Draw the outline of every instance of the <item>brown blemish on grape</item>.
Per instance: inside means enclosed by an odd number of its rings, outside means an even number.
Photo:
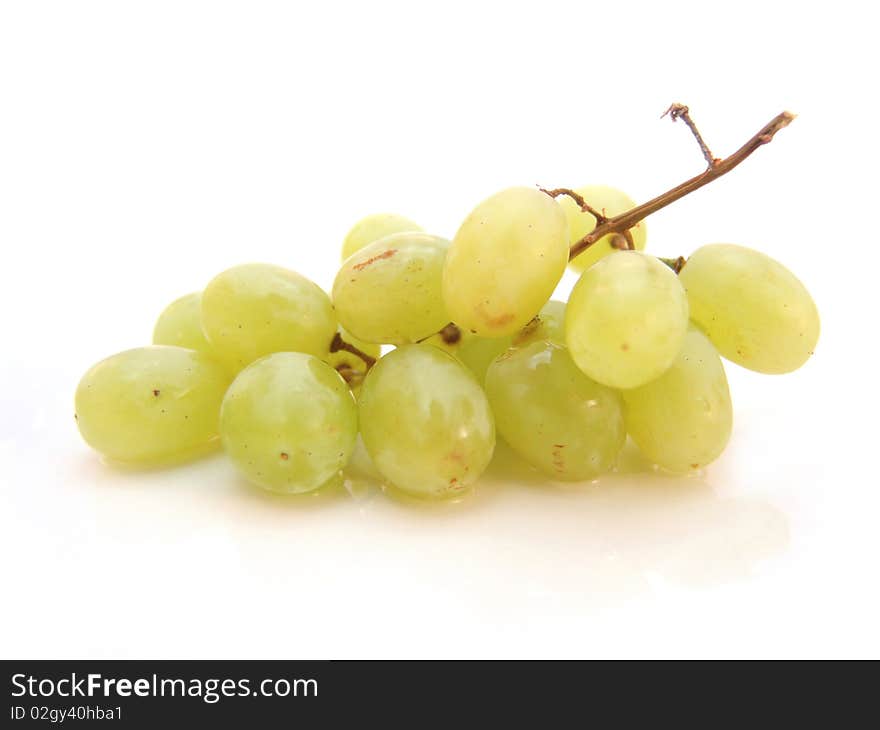
[[[281,452],[280,455],[280,459],[284,461],[290,460],[289,459],[289,454],[286,452]]]
[[[397,249],[389,249],[379,254],[378,254],[365,261],[353,266],[353,270],[360,271],[379,260],[387,259],[392,257],[397,253]]]
[[[486,304],[489,302],[481,302],[478,306],[476,311],[480,318],[486,322],[490,327],[501,327],[509,323],[515,318],[514,314],[509,312],[496,315],[490,314],[486,309]]]
[[[562,449],[565,449],[565,444],[554,444],[554,448],[552,452],[552,460],[554,469],[561,473],[565,471],[565,466]]]
[[[621,350],[623,351],[627,351],[629,350],[629,346],[628,343],[622,343],[621,346]]]
[[[154,389],[153,388],[152,393],[154,397],[159,397],[160,393],[160,390],[158,389]]]

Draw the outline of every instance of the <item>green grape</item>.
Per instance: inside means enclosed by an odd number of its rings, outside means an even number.
[[[424,341],[451,354],[475,374],[479,383],[484,383],[486,371],[492,362],[512,345],[513,337],[489,338],[479,337],[459,328],[457,328],[458,338],[453,342],[445,341],[443,332],[439,333]]]
[[[340,323],[359,339],[372,343],[403,344],[426,338],[439,331],[450,319],[443,304],[441,285],[443,265],[449,243],[444,239],[422,233],[399,233],[374,242],[346,259],[336,277],[332,292],[333,300]]]
[[[547,340],[560,345],[565,345],[565,335],[564,324],[566,303],[556,300],[549,300],[535,318],[513,337],[513,346],[521,347],[536,341]]]
[[[790,372],[802,366],[814,351],[820,332],[819,316],[815,303],[802,283],[785,267],[773,259],[755,250],[733,244],[713,244],[700,247],[688,260],[680,274],[680,280],[687,293],[692,321],[696,322],[725,358],[754,371],[773,374]]]
[[[75,395],[76,421],[82,437],[90,446],[112,460],[145,465],[156,465],[184,460],[203,453],[217,440],[220,405],[231,377],[213,358],[201,352],[172,346],[151,346],[124,351],[95,364],[81,379]]]
[[[213,356],[215,355],[214,349],[207,340],[201,327],[201,292],[195,292],[179,298],[171,303],[160,315],[155,325],[153,335],[153,345],[171,345],[200,351]]]
[[[490,462],[495,442],[494,422],[487,399],[475,378],[453,357],[437,348],[422,344],[403,346],[387,354],[369,371],[361,389],[359,404],[361,434],[366,448],[379,472],[395,487],[410,494],[426,497],[450,497],[460,493],[475,481]]]
[[[600,185],[589,185],[574,190],[595,210],[607,217],[613,217],[636,207],[635,202],[623,192],[612,187]],[[596,219],[591,213],[585,212],[568,196],[560,196],[557,200],[564,209],[568,223],[570,246],[595,229]],[[611,234],[601,238],[572,260],[568,265],[573,269],[580,272],[584,271],[603,257],[617,250],[611,243]],[[647,232],[645,223],[641,221],[630,230],[636,250],[644,250],[646,244]]]
[[[221,359],[235,372],[261,357],[275,352],[292,351],[324,356],[338,327],[331,300],[317,285],[295,272],[267,264],[246,264],[231,268],[215,277],[203,291],[201,307],[202,324],[206,337]]]
[[[483,383],[488,369],[494,360],[505,352],[512,344],[513,337],[509,336],[497,338],[486,338],[471,336],[464,340],[457,353],[458,358],[477,378],[478,382]]]
[[[287,494],[309,492],[337,478],[352,454],[357,434],[357,408],[345,381],[327,364],[312,356],[301,353],[284,352],[267,356],[251,364],[238,375],[223,400],[220,418],[220,431],[224,448],[236,466],[248,480],[270,491]]]
[[[727,381],[720,357],[710,341],[696,327],[692,326],[687,331],[681,350],[670,368],[658,378],[638,388],[623,391],[627,430],[644,455],[655,463],[671,471],[682,472],[703,467],[718,457],[728,442],[732,426],[732,408]]]
[[[565,270],[569,250],[567,224],[562,208],[551,198],[537,189],[517,187],[501,191],[479,204],[467,217],[457,232],[449,249],[443,274],[443,296],[452,321],[475,334],[485,337],[501,337],[514,334],[531,320],[548,300]]]
[[[350,229],[343,242],[341,257],[343,261],[356,252],[370,244],[392,234],[407,232],[419,232],[423,229],[411,220],[402,216],[393,214],[374,214],[361,219]]]
[[[618,251],[608,255],[584,272],[572,291],[567,307],[565,319],[566,341],[573,359],[584,373],[600,383],[617,388],[633,388],[648,382],[662,374],[672,363],[681,347],[688,323],[688,304],[686,295],[674,272],[657,259],[637,251]]]
[[[613,467],[626,439],[622,401],[617,392],[592,380],[582,373],[563,346],[544,340],[511,350],[491,365],[486,376],[486,392],[496,420],[496,427],[507,443],[529,463],[554,479],[573,481],[591,479]]]

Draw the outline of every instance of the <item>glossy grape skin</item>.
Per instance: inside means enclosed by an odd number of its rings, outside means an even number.
[[[622,400],[616,391],[595,382],[582,373],[563,346],[544,340],[510,350],[488,368],[485,387],[496,421],[498,432],[526,461],[553,479],[571,481],[591,479],[613,468],[626,439]]]
[[[154,345],[168,345],[197,350],[215,356],[214,348],[210,344],[204,334],[201,324],[201,292],[194,292],[179,298],[166,307],[160,315],[155,325],[152,340]]]
[[[220,430],[224,449],[241,473],[251,482],[270,491],[287,494],[301,493],[315,490],[338,476],[350,458],[357,434],[357,411],[354,399],[342,377],[327,364],[308,354],[284,352],[267,356],[251,364],[238,375],[223,400],[220,419]]]
[[[711,342],[696,327],[692,326],[687,331],[681,351],[669,369],[658,378],[638,388],[621,391],[624,400],[627,430],[644,455],[653,462],[668,470],[682,473],[704,467],[720,455],[729,441],[732,427],[732,406],[726,377],[721,359]]]
[[[81,379],[75,395],[76,421],[82,437],[90,446],[111,460],[148,466],[181,461],[202,454],[217,442],[220,405],[231,378],[218,362],[201,352],[172,346],[149,346],[121,352],[94,365]]]
[[[622,191],[603,185],[588,185],[575,190],[592,208],[610,218],[636,207],[636,203]],[[585,212],[568,196],[560,196],[557,200],[564,210],[568,224],[570,245],[572,245],[594,230],[597,221],[592,214]],[[601,238],[568,263],[573,270],[581,272],[587,269],[603,257],[617,250],[611,243],[611,234]],[[644,250],[647,237],[646,225],[643,220],[630,229],[636,250]]]
[[[484,382],[486,371],[492,362],[512,345],[513,337],[509,336],[498,338],[485,338],[477,336],[460,329],[460,338],[454,343],[445,342],[441,333],[425,340],[425,344],[437,347],[451,354],[470,370],[481,384]]]
[[[630,388],[637,387],[661,375],[672,363],[679,351],[688,325],[688,305],[685,293],[674,272],[656,258],[634,251],[617,251],[605,257],[584,272],[571,293],[565,315],[566,342],[573,359],[586,374],[598,382],[616,388]]]
[[[365,445],[377,469],[389,483],[408,494],[433,498],[454,497],[472,485],[490,462],[495,442],[494,420],[485,395],[473,375],[453,357],[437,348],[425,344],[400,347],[385,356],[369,372],[362,386],[358,402],[361,433]]]
[[[406,344],[428,337],[437,332],[449,322],[441,291],[442,270],[449,243],[444,239],[424,233],[399,233],[379,240],[355,253],[344,262],[335,279],[332,295],[339,321],[347,330],[363,341],[382,344]]]
[[[551,296],[565,269],[568,258],[568,227],[562,208],[551,198],[537,189],[518,187],[502,190],[481,203],[467,216],[452,241],[443,273],[443,296],[452,321],[474,334],[489,338],[513,335],[534,317]]]
[[[565,315],[566,303],[558,300],[550,300],[542,308],[536,317],[514,336],[512,344],[517,347],[522,347],[533,342],[544,340],[548,340],[560,345],[565,345]]]
[[[423,230],[418,224],[403,216],[385,213],[369,215],[357,222],[348,232],[343,242],[341,253],[341,258],[343,262],[354,253],[371,244],[389,235],[406,232],[419,232]]]
[[[285,351],[300,352],[321,356],[325,354],[337,328],[337,321],[329,296],[314,283],[295,272],[274,265],[256,263],[236,266],[216,276],[203,291],[201,306],[202,327],[209,342],[219,356],[233,372],[237,372],[250,363],[268,354]]]
[[[692,320],[698,324],[725,358],[751,370],[771,374],[786,373],[800,368],[813,353],[818,340],[820,328],[819,314],[812,298],[802,283],[783,265],[760,252],[734,244],[712,244],[701,247],[691,255],[680,274],[680,280],[687,293]]]

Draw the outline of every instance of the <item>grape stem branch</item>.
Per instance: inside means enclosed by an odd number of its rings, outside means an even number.
[[[574,258],[603,237],[613,234],[619,234],[626,237],[630,229],[648,216],[652,214],[731,171],[758,149],[771,141],[776,133],[790,124],[796,116],[789,112],[781,112],[763,127],[735,152],[723,159],[716,159],[706,145],[689,115],[687,108],[682,105],[673,104],[667,112],[673,120],[681,118],[694,134],[708,163],[708,168],[700,174],[682,183],[657,197],[622,214],[602,220],[597,216],[597,225],[592,231],[571,246],[569,260]],[[559,194],[569,194],[563,188]],[[550,194],[558,191],[546,191]]]
[[[376,363],[376,359],[365,353],[355,346],[345,341],[339,332],[334,335],[329,348],[329,352],[333,353],[341,351],[345,351],[356,356],[364,362],[366,369],[370,369]]]

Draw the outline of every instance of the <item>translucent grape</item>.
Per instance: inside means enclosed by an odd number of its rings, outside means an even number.
[[[674,272],[657,259],[635,251],[618,251],[608,255],[585,271],[573,289],[566,309],[565,324],[567,345],[574,360],[584,373],[600,383],[617,388],[633,388],[648,382],[662,374],[672,363],[681,347],[688,323],[688,305],[685,293]]]
[[[622,401],[617,392],[590,379],[575,365],[566,349],[545,339],[511,350],[491,364],[486,376],[486,390],[496,421],[498,431],[512,448],[531,464],[554,479],[575,481],[593,478],[613,467],[626,439]]]
[[[706,466],[721,454],[729,439],[732,426],[732,408],[726,376],[718,353],[703,333],[691,325],[687,332],[680,352],[670,368],[658,378],[638,388],[623,391],[627,430],[644,455],[653,462],[671,471],[684,472]]]
[[[453,355],[477,377],[479,383],[483,383],[487,369],[494,359],[506,351],[511,345],[513,340],[512,336],[497,338],[485,338],[474,335],[464,330],[459,329],[460,337],[454,342],[445,341],[442,332],[426,340],[425,343],[439,348]]]
[[[344,262],[335,280],[332,295],[340,323],[359,339],[372,343],[401,344],[414,342],[438,332],[450,319],[443,302],[441,288],[443,265],[449,243],[444,239],[422,233],[399,233],[379,240],[355,253]]]
[[[744,367],[763,373],[786,373],[801,367],[814,351],[820,332],[819,316],[815,303],[802,283],[785,267],[773,259],[755,250],[733,244],[714,244],[701,247],[689,258],[680,275],[680,280],[687,293],[692,321],[697,323],[724,357]]]
[[[217,440],[220,405],[231,378],[218,362],[201,352],[172,346],[152,346],[123,351],[96,364],[81,379],[75,395],[76,421],[82,437],[90,446],[112,460],[147,465],[154,465],[183,460],[203,453]]]
[[[405,232],[419,232],[423,229],[417,224],[409,219],[395,214],[374,214],[361,219],[350,229],[343,242],[341,257],[343,261],[357,251],[389,235]]]
[[[476,380],[455,358],[437,348],[423,344],[403,346],[387,354],[369,372],[363,384],[359,399],[360,428],[364,443],[377,469],[394,486],[407,493],[427,497],[449,497],[460,493],[477,479],[491,460],[495,442],[494,422],[486,397]]]
[[[542,340],[547,340],[564,346],[565,340],[564,326],[566,303],[558,300],[550,300],[540,311],[536,317],[514,336],[513,345],[519,347]]]
[[[206,337],[221,359],[235,372],[264,355],[284,351],[304,352],[319,356],[325,355],[338,326],[330,298],[317,285],[295,272],[267,264],[245,264],[230,269],[220,274],[209,283],[202,295],[201,310],[202,324]]]
[[[192,349],[214,355],[214,350],[205,336],[201,324],[201,292],[196,292],[181,297],[170,304],[160,315],[155,325],[153,335],[153,344],[160,345],[170,345]]]
[[[561,207],[551,198],[537,189],[518,187],[503,190],[479,204],[462,223],[451,244],[443,273],[443,296],[452,321],[475,334],[486,337],[501,337],[514,334],[531,320],[548,300],[564,272],[568,258],[568,233],[566,219]]]
[[[248,480],[270,491],[289,494],[313,491],[338,476],[352,454],[357,434],[357,411],[355,402],[344,380],[329,365],[308,354],[284,352],[270,355],[255,362],[241,372],[230,387],[222,404],[220,430],[224,448],[236,466]]]
[[[616,216],[635,207],[635,202],[623,192],[612,187],[600,185],[588,185],[575,190],[597,211],[608,217]],[[570,244],[575,243],[594,230],[597,221],[592,214],[585,212],[568,196],[560,196],[557,200],[564,209],[568,223]],[[568,266],[577,271],[583,271],[605,256],[617,249],[611,245],[611,235],[601,238],[572,260]],[[647,231],[644,220],[630,229],[634,245],[637,250],[645,250]]]

